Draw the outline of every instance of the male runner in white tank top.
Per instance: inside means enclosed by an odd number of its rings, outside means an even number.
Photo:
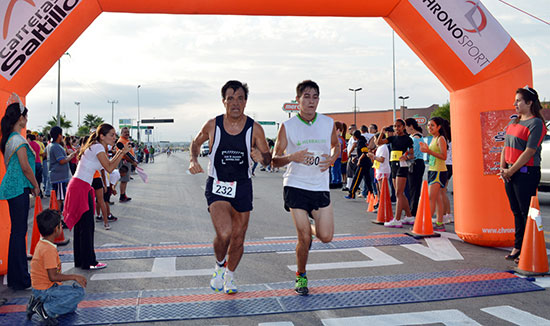
[[[273,167],[279,167],[289,164],[283,177],[285,209],[291,213],[297,231],[298,241],[296,248],[296,255],[297,265],[295,291],[300,295],[308,295],[306,267],[309,251],[312,241],[312,234],[325,243],[331,241],[334,233],[334,214],[330,199],[328,170],[337,158],[340,151],[340,146],[334,122],[331,118],[316,112],[319,101],[319,88],[317,84],[309,79],[298,84],[296,91],[296,99],[299,105],[299,113],[294,117],[284,122],[278,133],[273,159]],[[315,226],[310,224],[308,215],[314,219]]]
[[[243,254],[243,245],[252,205],[252,192],[251,169],[254,161],[268,166],[271,161],[270,153],[263,129],[259,124],[244,114],[248,93],[248,86],[238,81],[228,81],[222,88],[222,102],[226,109],[225,113],[207,121],[190,146],[190,160],[189,171],[193,174],[204,172],[198,161],[201,145],[208,139],[210,146],[208,177],[205,192],[209,210],[216,234],[213,245],[217,261],[210,285],[215,292],[222,291],[229,294],[237,292],[233,274]]]

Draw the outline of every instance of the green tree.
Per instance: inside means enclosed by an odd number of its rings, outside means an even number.
[[[450,115],[450,103],[448,100],[445,104],[440,106],[431,113],[431,118],[436,117],[440,117],[449,121],[449,123],[451,122]]]
[[[82,137],[89,135],[90,131],[90,127],[83,125],[81,126],[80,126],[75,136]]]
[[[87,114],[84,118],[83,122],[83,126],[87,126],[89,128],[88,131],[91,129],[97,128],[100,124],[104,123],[104,122],[103,118],[100,117],[93,114]]]
[[[52,127],[57,126],[57,118],[53,116],[51,120],[47,121],[47,125],[43,128],[42,132],[44,135],[48,135]],[[69,119],[68,121],[65,114],[61,114],[63,115],[60,115],[60,127],[65,131],[70,128],[72,127],[72,123]]]

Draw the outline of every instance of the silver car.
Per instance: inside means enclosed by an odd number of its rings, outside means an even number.
[[[207,143],[203,143],[200,148],[200,156],[203,157],[209,155],[210,150],[208,141]]]
[[[542,143],[541,158],[541,178],[539,188],[542,187],[546,188],[546,190],[550,190],[550,135],[546,134]]]

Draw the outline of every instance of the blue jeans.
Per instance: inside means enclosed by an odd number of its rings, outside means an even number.
[[[83,299],[85,295],[85,290],[76,282],[71,285],[59,285],[55,284],[46,290],[37,290],[33,288],[32,290],[33,296],[43,302],[44,308],[48,316],[56,318],[58,316],[76,311],[78,305]]]
[[[45,194],[49,196],[51,192],[52,188],[50,180],[49,169],[49,162],[48,160],[44,160],[43,163],[43,170],[42,168],[43,174],[43,178],[44,190]]]
[[[338,158],[334,163],[334,164],[331,170],[331,181],[330,183],[334,184],[338,184],[342,183],[341,166],[341,158]]]

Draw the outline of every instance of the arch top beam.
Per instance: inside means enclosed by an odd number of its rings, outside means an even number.
[[[246,0],[226,1],[216,1],[186,0],[179,1],[169,0],[158,0],[154,1],[146,0],[96,0],[104,12],[160,13],[179,14],[245,15],[290,16],[323,16],[346,17],[386,17],[401,0],[370,0],[366,1],[346,0],[342,1],[320,0],[305,0],[301,1],[289,0],[281,0],[251,1]]]

